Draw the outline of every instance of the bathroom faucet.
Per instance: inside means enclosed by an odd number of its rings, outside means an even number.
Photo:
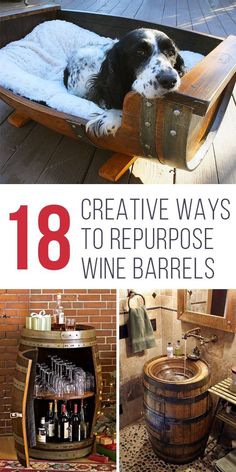
[[[200,335],[201,330],[200,327],[196,327],[198,328],[194,328],[188,331],[183,334],[182,338],[186,340],[189,337],[196,337],[196,335]]]
[[[201,345],[203,345],[210,342],[216,342],[218,339],[219,338],[215,335],[213,335],[209,337],[204,337],[199,333],[201,333],[201,329],[198,327],[196,328],[194,328],[184,333],[182,337],[183,339],[187,340],[188,337],[193,337],[199,340]]]

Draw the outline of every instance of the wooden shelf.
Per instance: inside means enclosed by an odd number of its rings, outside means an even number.
[[[236,412],[234,411],[226,412],[225,405],[226,402],[232,405],[236,405],[236,392],[231,391],[231,387],[232,379],[230,378],[226,378],[209,389],[209,392],[219,397],[219,401],[214,414],[214,419],[220,420],[222,424],[220,432],[218,435],[218,443],[222,435],[224,428],[224,424],[229,424],[232,428],[236,429]]]
[[[210,393],[214,394],[227,401],[234,405],[236,405],[236,393],[231,391],[230,388],[231,382],[231,378],[227,378],[215,385],[210,388],[209,391]]]
[[[95,392],[91,392],[89,391],[82,395],[70,394],[56,395],[52,393],[45,392],[41,392],[36,396],[34,396],[35,399],[50,400],[77,400],[89,398],[95,395]]]
[[[216,414],[216,418],[228,424],[234,428],[236,428],[236,413],[234,412],[226,413],[226,411],[222,410]]]

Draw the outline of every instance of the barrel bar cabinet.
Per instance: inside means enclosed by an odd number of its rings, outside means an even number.
[[[84,325],[77,325],[77,331],[41,331],[22,329],[16,365],[16,372],[13,381],[13,396],[12,409],[13,431],[17,456],[20,463],[26,467],[30,465],[30,458],[50,460],[74,460],[86,456],[92,452],[94,440],[93,431],[99,409],[102,390],[102,375],[96,339],[96,332],[92,326]],[[83,399],[87,404],[87,413],[89,425],[89,435],[87,439],[77,442],[48,442],[44,444],[36,442],[36,427],[40,416],[45,415],[48,402],[53,400],[74,401],[80,401]],[[66,359],[94,375],[95,381],[95,391],[87,392],[82,396],[74,394],[65,394],[59,397],[52,393],[39,392],[35,398],[34,388],[36,372],[36,363],[44,363],[51,355],[56,355],[62,359]]]

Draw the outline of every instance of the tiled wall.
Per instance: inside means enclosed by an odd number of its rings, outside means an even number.
[[[17,353],[17,348],[20,332],[25,323],[25,316],[28,316],[31,311],[38,311],[44,308],[47,313],[52,313],[55,306],[56,297],[56,293],[62,293],[62,303],[66,316],[76,318],[76,321],[93,325],[96,329],[97,339],[102,367],[104,386],[104,394],[109,395],[110,391],[110,373],[114,371],[116,367],[116,290],[98,290],[94,289],[88,290],[65,290],[61,289],[55,290],[8,290],[2,289],[0,292],[0,435],[11,433],[11,421],[8,414],[11,410],[11,386],[14,373],[15,362]],[[7,318],[3,318],[6,314]]]

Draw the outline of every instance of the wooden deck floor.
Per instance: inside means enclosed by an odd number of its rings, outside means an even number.
[[[70,140],[39,125],[32,122],[21,129],[16,129],[8,124],[7,119],[11,112],[10,108],[0,101],[0,183],[108,183],[98,176],[98,169],[111,154],[88,145]],[[77,10],[84,10],[146,20],[221,36],[236,34],[236,2],[228,0],[81,0],[62,0],[62,7]],[[235,97],[232,96],[228,110],[215,140],[203,162],[197,170],[192,173],[177,170],[176,176],[171,168],[142,159],[138,159],[119,183],[236,183],[236,110]],[[21,4],[0,2],[0,12],[12,8],[18,9]],[[30,4],[41,3],[29,1]]]

